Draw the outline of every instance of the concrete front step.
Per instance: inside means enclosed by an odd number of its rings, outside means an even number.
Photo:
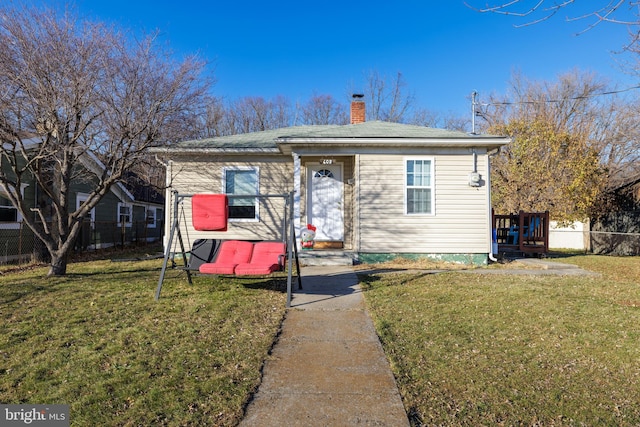
[[[303,250],[298,253],[300,264],[303,266],[346,266],[353,265],[357,259],[357,255],[353,252],[338,250]]]

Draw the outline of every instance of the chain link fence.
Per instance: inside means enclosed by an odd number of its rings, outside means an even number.
[[[13,263],[29,263],[34,259],[36,246],[36,239],[32,231],[21,222],[4,222],[0,224],[0,264]]]
[[[115,246],[162,241],[164,230],[164,224],[158,220],[153,228],[145,221],[139,221],[124,225],[116,222],[94,222],[86,221],[82,226],[81,231],[74,244],[74,252],[80,252],[96,250]],[[46,250],[44,246],[24,222],[1,222],[0,227],[0,264],[27,264],[37,260],[42,260]]]
[[[591,240],[591,252],[595,254],[601,254],[623,256],[636,256],[640,255],[640,233],[622,232],[592,231],[590,232]]]
[[[602,216],[591,223],[590,235],[591,251],[596,254],[605,254],[625,256],[632,255],[640,255],[640,211],[636,210],[630,210],[626,211],[612,212]]]

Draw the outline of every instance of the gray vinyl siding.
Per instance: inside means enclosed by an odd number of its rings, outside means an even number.
[[[228,156],[223,160],[215,158],[180,158],[173,161],[169,169],[171,176],[171,186],[167,194],[167,206],[169,218],[173,213],[173,199],[171,190],[176,190],[180,194],[215,193],[224,193],[223,182],[224,169],[231,167],[259,167],[259,193],[263,195],[270,194],[286,194],[292,191],[293,164],[290,156],[251,157],[247,156],[235,158]],[[180,218],[181,231],[186,247],[198,239],[280,240],[283,232],[285,198],[260,199],[259,208],[259,221],[252,220],[239,222],[229,221],[227,232],[195,231],[192,226],[190,197],[178,208],[181,216],[183,211],[185,216]],[[173,219],[167,222],[166,236],[168,236]]]
[[[359,186],[358,190],[359,212],[359,252],[368,253],[488,253],[490,238],[487,202],[486,167],[487,155],[478,155],[477,168],[486,184],[476,189],[469,186],[469,174],[473,169],[473,157],[468,151],[443,155],[422,156],[418,155],[359,155]],[[433,158],[434,189],[435,193],[432,215],[406,215],[405,210],[405,158]]]

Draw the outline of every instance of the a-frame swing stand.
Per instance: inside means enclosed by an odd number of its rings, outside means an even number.
[[[264,198],[283,198],[285,202],[284,211],[284,224],[282,232],[283,241],[286,245],[287,254],[287,295],[286,306],[290,308],[292,296],[293,260],[296,264],[296,273],[298,281],[298,289],[302,289],[302,284],[297,247],[295,240],[295,228],[293,218],[293,210],[294,192],[287,193],[289,194],[261,195],[251,196],[259,199]],[[171,256],[175,238],[177,237],[184,265],[184,271],[186,272],[188,283],[192,285],[192,277],[184,242],[180,228],[180,223],[179,206],[188,198],[192,198],[193,194],[179,194],[176,190],[173,193],[173,215],[169,238],[165,250],[163,263],[155,295],[155,300],[159,299],[165,275]],[[227,195],[228,198],[247,198],[247,196],[241,196]],[[172,258],[172,266],[175,265]]]

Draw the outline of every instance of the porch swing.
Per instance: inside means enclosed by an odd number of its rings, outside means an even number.
[[[194,252],[195,246],[187,253],[180,227],[181,216],[185,223],[184,200],[191,199],[193,229],[200,231],[211,231],[226,232],[228,223],[228,199],[248,197],[243,196],[220,194],[181,194],[174,190],[173,220],[165,251],[163,265],[154,299],[159,299],[165,275],[170,259],[173,267],[175,263],[171,255],[176,253],[174,239],[177,238],[184,265],[182,269],[186,272],[188,283],[192,285],[192,271],[196,270],[203,274],[246,276],[269,275],[277,271],[287,270],[287,297],[286,306],[290,307],[292,295],[293,260],[295,259],[298,288],[302,288],[297,248],[295,242],[295,231],[293,217],[293,192],[286,194],[273,194],[250,196],[257,199],[280,198],[284,199],[284,221],[281,241],[261,241],[255,242],[240,240],[224,240],[218,245],[208,245],[206,250],[210,253],[204,257]]]

